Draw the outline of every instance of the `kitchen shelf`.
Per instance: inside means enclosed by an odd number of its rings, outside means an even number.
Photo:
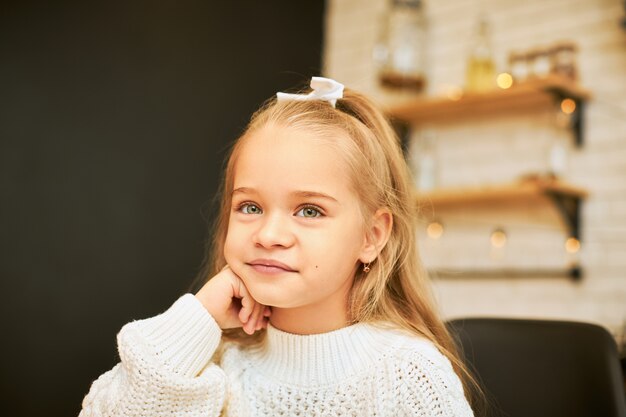
[[[482,93],[465,92],[457,99],[437,97],[417,97],[388,107],[388,113],[407,153],[412,129],[421,124],[444,124],[454,122],[473,122],[479,119],[488,119],[519,113],[554,111],[560,106],[569,116],[569,125],[578,147],[583,146],[583,119],[586,103],[592,95],[572,80],[564,77],[551,75],[547,77],[514,84],[510,89],[495,89]],[[569,236],[580,241],[580,217],[582,201],[587,195],[587,191],[551,176],[526,175],[516,182],[497,185],[437,189],[427,192],[417,191],[416,198],[419,208],[456,208],[478,204],[497,204],[505,202],[533,201],[548,202],[556,208]],[[437,276],[466,278],[471,277],[543,277],[568,276],[575,280],[582,279],[582,269],[577,264],[561,269],[511,268],[499,269],[467,270],[449,269],[434,271]],[[572,99],[575,105],[566,110],[564,99]]]
[[[485,279],[501,279],[502,277],[515,278],[569,278],[575,281],[579,281],[582,278],[583,272],[579,265],[574,265],[567,268],[559,269],[526,269],[522,268],[484,269],[464,270],[450,269],[442,269],[430,270],[429,273],[433,278],[460,279],[474,278]]]
[[[490,116],[496,113],[507,112],[513,112],[552,106],[566,98],[572,99],[576,104],[575,110],[571,115],[571,128],[574,134],[578,146],[583,144],[582,127],[584,104],[591,96],[589,92],[567,78],[552,75],[544,78],[522,82],[507,89],[496,89],[482,93],[465,93],[457,100],[438,97],[421,97],[394,105],[389,108],[388,113],[392,118],[411,124],[418,124],[426,122],[443,122],[483,116]]]
[[[569,236],[580,240],[580,202],[588,195],[587,191],[554,178],[531,178],[529,179],[522,179],[514,183],[497,185],[488,185],[476,187],[468,187],[446,188],[423,192],[418,191],[416,195],[418,206],[431,205],[435,207],[447,207],[473,203],[491,203],[516,200],[526,200],[534,198],[548,198],[557,208],[569,232]]]

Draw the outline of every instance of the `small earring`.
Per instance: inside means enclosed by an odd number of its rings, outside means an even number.
[[[363,271],[364,273],[368,273],[370,270],[370,262],[367,262],[369,263],[363,265]]]

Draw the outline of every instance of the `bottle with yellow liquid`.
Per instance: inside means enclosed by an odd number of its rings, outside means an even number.
[[[481,93],[493,89],[496,84],[496,71],[491,49],[490,34],[489,24],[485,16],[481,16],[469,56],[467,64],[465,91]]]

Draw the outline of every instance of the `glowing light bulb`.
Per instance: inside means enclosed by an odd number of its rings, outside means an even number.
[[[429,224],[427,228],[427,233],[429,237],[433,239],[437,239],[441,237],[443,233],[443,226],[440,222],[434,221]]]
[[[567,252],[572,254],[577,253],[580,249],[581,245],[579,240],[573,237],[571,237],[566,240],[565,244],[565,248]]]
[[[571,114],[575,111],[576,107],[576,103],[573,99],[569,98],[568,98],[561,100],[561,104],[560,106],[563,113],[567,114]]]
[[[496,81],[498,86],[502,89],[507,89],[511,87],[513,83],[513,79],[511,75],[508,73],[500,73],[497,77]]]
[[[496,229],[491,235],[491,243],[493,247],[497,248],[501,248],[505,246],[507,241],[507,236],[503,229]]]

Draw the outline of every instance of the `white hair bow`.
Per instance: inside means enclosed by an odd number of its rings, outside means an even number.
[[[278,92],[277,95],[277,101],[300,101],[323,100],[327,101],[334,107],[335,107],[337,99],[343,98],[343,93],[344,85],[332,79],[320,77],[312,77],[310,85],[313,91],[308,94],[293,94]]]

